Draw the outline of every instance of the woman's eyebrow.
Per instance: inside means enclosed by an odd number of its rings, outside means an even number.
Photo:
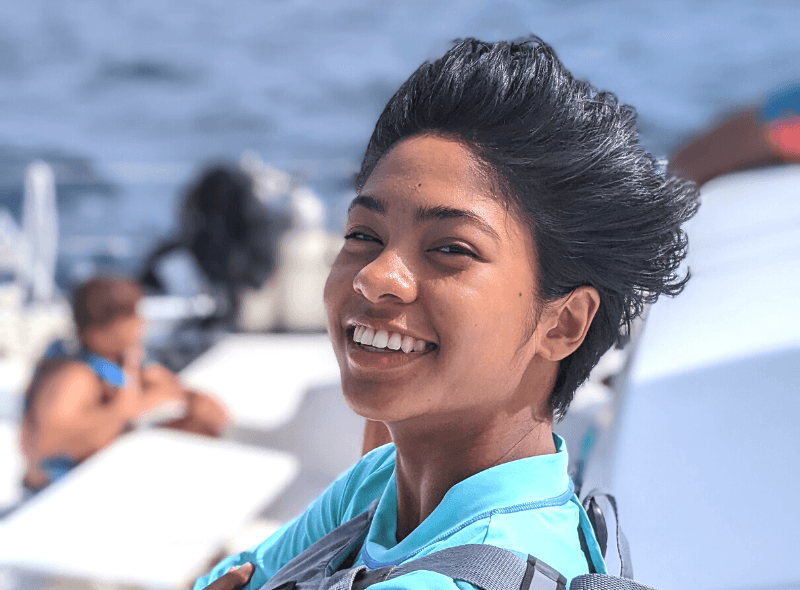
[[[501,240],[495,229],[485,222],[481,217],[470,211],[446,206],[418,207],[413,220],[417,223],[439,220],[456,219],[464,219],[476,225],[483,231],[489,234],[497,240]]]
[[[463,219],[469,221],[494,238],[500,240],[499,233],[479,216],[470,211],[453,207],[440,205],[436,206],[419,207],[416,211],[414,217],[414,223],[422,223],[431,221],[453,219]],[[387,209],[384,201],[370,195],[357,195],[348,207],[348,213],[358,205],[381,215],[385,215]]]
[[[353,199],[348,208],[348,214],[357,206],[360,206],[379,214],[384,215],[386,212],[386,207],[383,201],[371,196],[365,195],[358,195]]]

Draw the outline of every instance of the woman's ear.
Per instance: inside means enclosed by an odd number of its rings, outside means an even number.
[[[590,286],[581,286],[568,295],[560,299],[549,302],[537,329],[539,333],[537,350],[537,354],[548,360],[559,361],[568,356],[581,345],[595,316],[600,304],[599,294],[595,288]]]

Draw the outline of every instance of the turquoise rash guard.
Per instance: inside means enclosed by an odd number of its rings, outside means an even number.
[[[372,501],[379,497],[377,511],[355,565],[366,564],[370,569],[402,563],[450,547],[466,544],[487,544],[534,556],[557,570],[568,579],[589,572],[587,558],[581,549],[578,528],[583,529],[597,573],[606,573],[599,547],[587,517],[574,494],[573,485],[567,473],[567,453],[564,441],[554,434],[557,452],[501,464],[467,478],[451,488],[437,507],[414,531],[400,542],[396,542],[397,500],[394,445],[389,444],[372,451],[330,485],[303,513],[252,550],[225,559],[209,573],[195,581],[194,590],[201,590],[233,566],[251,562],[257,567],[246,590],[257,590],[291,559],[336,527],[366,510]],[[434,572],[416,571],[375,585],[375,590],[424,588],[428,589],[469,590],[474,587]]]

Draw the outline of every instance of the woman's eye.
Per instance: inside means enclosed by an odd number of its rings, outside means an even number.
[[[447,245],[434,248],[433,251],[451,255],[462,255],[471,257],[476,259],[476,254],[472,251],[465,247],[454,244]]]
[[[345,235],[345,240],[349,240],[369,242],[375,242],[380,243],[379,239],[369,234],[362,232],[357,231],[353,231]]]

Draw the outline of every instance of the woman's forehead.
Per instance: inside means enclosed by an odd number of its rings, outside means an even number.
[[[459,220],[477,227],[497,240],[510,236],[515,240],[531,241],[529,224],[519,216],[504,197],[499,195],[496,186],[471,150],[461,142],[435,135],[423,135],[406,139],[399,143],[381,159],[350,206],[351,213],[359,211],[384,217],[399,215],[416,224],[439,221]]]
[[[366,181],[360,193],[369,194],[375,185],[407,192],[416,192],[424,189],[424,192],[439,191],[443,192],[443,196],[490,196],[493,188],[481,166],[471,151],[460,142],[432,135],[425,135],[404,139],[382,157]]]

